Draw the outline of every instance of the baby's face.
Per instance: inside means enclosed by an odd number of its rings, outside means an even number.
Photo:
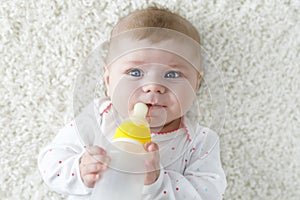
[[[184,115],[191,106],[195,97],[195,92],[198,88],[200,80],[199,73],[189,62],[177,55],[166,51],[155,49],[144,49],[129,53],[121,57],[107,67],[105,78],[108,94],[111,98],[113,105],[116,109],[123,117],[127,117],[132,113],[134,105],[138,102],[143,102],[148,106],[149,110],[147,115],[147,119],[153,129],[165,131],[164,128],[165,124],[172,124],[173,128],[178,128],[180,124],[180,117]]]

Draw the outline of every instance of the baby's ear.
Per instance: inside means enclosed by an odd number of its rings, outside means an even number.
[[[109,70],[107,66],[105,66],[104,69],[104,78],[106,89],[106,95],[109,96],[110,96],[109,85]]]
[[[203,73],[202,72],[198,72],[197,75],[198,73],[197,78],[196,91],[199,90],[199,89],[201,85],[202,78],[203,76],[202,75]]]

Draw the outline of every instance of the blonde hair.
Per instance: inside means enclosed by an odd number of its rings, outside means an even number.
[[[177,31],[193,39],[198,43],[200,43],[200,35],[196,28],[187,20],[182,17],[181,16],[166,9],[154,7],[150,7],[145,9],[135,11],[124,17],[119,21],[113,29],[111,33],[111,38],[117,35],[130,30],[142,28],[147,28],[152,27],[169,29],[172,30]],[[136,35],[136,38],[141,39],[147,38],[155,41],[163,39],[169,37],[169,35],[159,35],[159,39],[154,33],[152,28],[152,31],[144,31],[143,34]]]

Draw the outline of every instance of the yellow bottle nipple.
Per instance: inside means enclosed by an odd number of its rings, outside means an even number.
[[[148,107],[144,103],[138,102],[140,103],[135,104],[133,114],[133,115],[130,119],[132,120],[125,121],[118,127],[113,138],[113,142],[120,141],[130,142],[144,144],[147,142],[151,142],[151,136],[150,131],[146,117],[148,111]]]

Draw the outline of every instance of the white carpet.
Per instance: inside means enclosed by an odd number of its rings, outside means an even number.
[[[0,162],[1,166],[0,177],[0,199],[64,199],[59,195],[49,191],[39,176],[36,159],[41,148],[51,141],[61,127],[72,118],[72,99],[75,78],[81,64],[99,41],[107,40],[110,30],[120,17],[137,8],[145,7],[153,2],[176,11],[191,21],[200,31],[205,49],[209,52],[222,74],[226,95],[226,117],[224,127],[220,133],[223,165],[229,182],[224,199],[243,200],[269,199],[300,200],[300,91],[300,1],[296,0],[237,1],[203,0],[184,1],[168,0],[153,1],[149,0],[117,1],[113,4],[108,0],[95,1],[91,0],[67,1],[2,0],[0,6],[0,90],[1,94],[0,107],[1,116],[0,123],[0,141],[1,147]]]

